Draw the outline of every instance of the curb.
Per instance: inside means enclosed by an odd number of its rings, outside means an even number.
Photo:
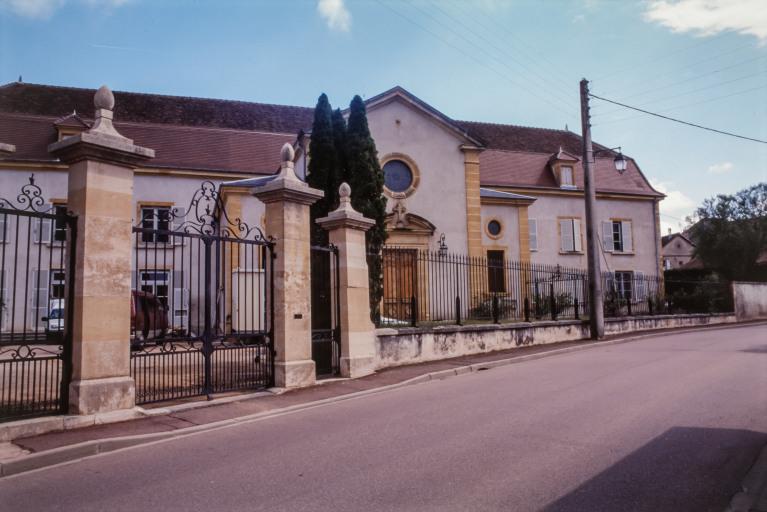
[[[767,496],[767,445],[761,451],[759,456],[749,471],[741,484],[741,491],[734,495],[730,503],[727,507],[724,512],[748,512],[755,509],[753,508],[757,503],[761,497]]]
[[[750,322],[745,324],[740,323],[715,325],[708,327],[694,327],[657,333],[650,333],[608,340],[491,361],[476,363],[424,374],[401,382],[380,387],[259,413],[180,429],[172,431],[119,437],[89,441],[35,453],[0,463],[0,478],[8,477],[46,468],[70,463],[107,453],[194,435],[289,414],[330,404],[364,397],[434,380],[440,380],[490,369],[594,348],[620,344],[653,337],[662,337],[706,330],[720,330],[753,325],[767,325],[767,322]],[[767,447],[758,461],[765,463],[765,473],[767,473]],[[271,392],[260,392],[254,394],[263,396],[274,394]],[[189,404],[180,404],[183,409],[190,409]],[[741,509],[732,509],[732,512],[739,512]],[[214,405],[207,402],[205,406]],[[227,402],[235,401],[234,397]]]

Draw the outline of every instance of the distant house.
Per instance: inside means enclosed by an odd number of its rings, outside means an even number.
[[[683,233],[670,233],[662,238],[662,260],[664,270],[680,269],[692,261],[695,247],[695,243]]]

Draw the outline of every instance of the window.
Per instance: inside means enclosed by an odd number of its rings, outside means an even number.
[[[560,168],[560,187],[574,187],[573,168],[569,166],[564,166]]]
[[[140,290],[154,295],[166,308],[168,304],[169,282],[169,272],[165,270],[142,270],[139,274],[140,279],[139,284]]]
[[[610,252],[627,253],[633,252],[633,244],[632,225],[631,221],[623,220],[613,220],[603,222],[602,231],[603,250]]]
[[[488,290],[492,293],[505,293],[506,289],[505,284],[505,277],[504,258],[505,254],[503,250],[488,250],[487,253],[488,277]]]
[[[619,298],[626,299],[630,299],[632,296],[633,273],[629,271],[616,271],[614,274],[614,291]]]
[[[537,240],[537,219],[528,219],[529,231],[529,247],[530,251],[538,251]]]
[[[565,219],[560,219],[560,251],[566,253],[578,253],[582,252],[582,245],[580,223],[580,219],[572,218]]]
[[[52,240],[55,242],[65,242],[67,235],[67,226],[66,222],[67,206],[64,204],[57,204],[54,208],[53,212],[57,217],[53,222]]]
[[[487,225],[487,231],[488,235],[492,238],[500,238],[501,233],[502,231],[502,227],[501,223],[497,220],[493,219],[494,220],[489,221]]]
[[[51,269],[50,295],[50,299],[65,299],[65,293],[66,275],[65,270],[61,269]]]
[[[142,228],[146,230],[161,231],[168,231],[170,226],[170,218],[171,216],[169,207],[154,207],[149,206],[141,208]],[[168,234],[144,231],[141,235],[141,241],[147,243],[168,243]]]
[[[384,164],[383,168],[385,184],[386,188],[395,193],[405,193],[413,184],[413,173],[410,167],[404,161],[395,159],[389,161]]]

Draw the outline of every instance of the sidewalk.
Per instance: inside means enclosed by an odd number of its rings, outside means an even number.
[[[268,391],[244,396],[233,395],[216,397],[211,402],[204,399],[181,401],[170,404],[166,402],[143,410],[147,416],[132,420],[47,433],[0,444],[0,476],[6,476],[128,447],[224,427],[308,408],[335,401],[350,399],[395,388],[449,377],[568,352],[672,333],[692,332],[705,329],[723,329],[744,325],[734,324],[638,332],[613,337],[597,342],[589,341],[567,342],[519,348],[420,364],[386,369],[369,376],[357,379],[336,379],[321,381],[313,387],[283,392]]]

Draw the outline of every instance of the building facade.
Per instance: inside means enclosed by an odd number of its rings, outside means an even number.
[[[386,181],[388,244],[415,249],[435,249],[446,245],[451,252],[477,257],[586,268],[585,220],[580,136],[568,131],[453,120],[398,86],[366,101],[370,130],[375,140]],[[134,225],[157,229],[182,223],[202,182],[208,182],[220,193],[230,214],[264,229],[264,205],[239,184],[246,179],[274,174],[279,168],[280,147],[287,141],[296,147],[296,170],[305,173],[313,108],[121,92],[116,92],[115,126],[124,135],[155,150],[156,158],[136,171],[133,193]],[[66,209],[68,168],[48,153],[47,145],[87,129],[93,122],[93,90],[18,83],[0,86],[0,143],[13,145],[16,150],[0,158],[0,197],[12,199],[33,175],[51,209]],[[632,158],[625,173],[618,175],[609,152],[595,161],[602,269],[620,278],[632,275],[659,274],[661,258],[658,205],[663,195],[653,189]],[[173,305],[169,314],[174,325],[185,323],[194,298],[184,280],[161,262],[141,255],[144,248],[159,241],[134,238],[133,286]],[[42,326],[61,290],[57,285],[57,267],[48,261],[44,276],[29,254],[16,254],[29,265],[15,268],[13,280],[20,279],[18,269],[40,289],[29,297],[35,304],[3,305],[2,329],[24,320],[28,326]],[[16,247],[11,232],[2,226],[5,253],[55,252],[58,233],[55,221],[31,227],[29,244]],[[256,257],[238,271],[256,277],[263,262]],[[183,246],[164,248],[164,259],[183,254]],[[12,276],[4,274],[1,279],[7,290]],[[172,211],[168,226],[157,224]],[[236,309],[230,322],[237,324]]]

